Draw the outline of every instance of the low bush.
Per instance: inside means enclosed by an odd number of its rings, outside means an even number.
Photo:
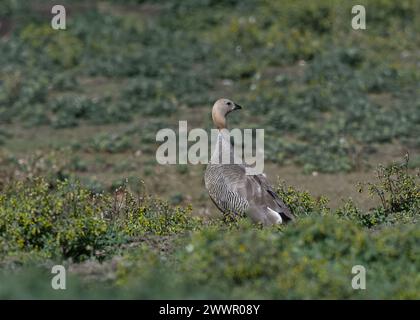
[[[41,179],[36,179],[29,183],[18,182],[6,187],[0,197],[0,235],[10,246],[9,251],[43,251],[49,256],[61,256],[80,260],[94,254],[99,248],[99,240],[106,235],[107,225],[95,207],[90,203],[90,193],[76,185],[66,182],[59,182],[55,191],[51,190],[49,184]]]
[[[371,196],[375,197],[380,201],[381,206],[364,212],[356,207],[353,202],[348,202],[341,208],[337,212],[337,214],[353,219],[362,225],[370,228],[383,225],[413,223],[417,223],[420,216],[420,177],[419,172],[412,174],[409,170],[409,160],[408,155],[402,163],[393,163],[387,166],[379,165],[377,169],[377,181],[359,184],[359,191],[364,192],[365,187]]]
[[[4,186],[0,198],[0,256],[30,252],[41,254],[45,257],[71,259],[78,261],[93,257],[103,258],[106,254],[112,251],[112,246],[116,247],[130,238],[148,235],[167,235],[186,232],[201,226],[201,220],[191,216],[191,208],[171,207],[164,201],[134,194],[125,187],[120,188],[113,194],[94,194],[86,188],[81,187],[79,183],[66,180],[57,182],[53,185],[38,177],[24,181],[14,182]]]
[[[185,233],[199,228],[203,222],[200,218],[193,216],[191,206],[184,208],[177,206],[171,206],[168,202],[152,197],[142,195],[140,190],[133,192],[128,190],[127,183],[117,189],[113,197],[111,209],[107,211],[108,216],[117,224],[119,229],[126,235],[131,236],[150,234],[163,236],[178,233]]]
[[[300,217],[317,214],[321,214],[322,215],[330,213],[330,210],[327,205],[329,201],[326,197],[321,197],[317,199],[308,192],[298,190],[291,186],[287,186],[282,182],[277,189],[277,193],[287,206],[288,206],[295,216]]]
[[[91,145],[94,151],[98,152],[102,152],[115,153],[126,151],[132,148],[132,143],[130,137],[126,135],[122,134],[114,134],[102,133],[95,136],[92,140]]]
[[[258,229],[245,222],[240,223],[238,227],[230,228],[210,227],[194,233],[179,249],[175,261],[159,258],[158,253],[144,252],[129,263],[121,263],[119,271],[121,285],[128,285],[133,295],[143,298],[147,297],[192,298],[197,297],[216,298],[277,299],[343,298],[386,298],[405,298],[418,299],[420,294],[418,287],[420,279],[418,275],[420,230],[418,224],[383,230],[375,234],[370,233],[350,221],[341,220],[333,216],[313,216],[303,218],[298,222],[289,226],[281,232],[277,229]],[[351,285],[352,269],[356,265],[363,265],[367,271],[367,290],[354,290]],[[136,288],[148,287],[148,293]],[[165,274],[170,274],[170,281]]]

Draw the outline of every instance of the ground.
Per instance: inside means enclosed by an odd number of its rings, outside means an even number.
[[[350,297],[340,273],[358,257],[370,261],[361,252],[367,248],[374,256],[394,249],[381,244],[381,237],[390,237],[385,231],[372,241],[371,231],[418,220],[418,182],[397,174],[400,189],[389,189],[383,174],[385,203],[377,193],[360,192],[360,183],[378,183],[378,166],[404,162],[408,153],[409,159],[406,175],[416,177],[420,163],[420,81],[419,2],[412,0],[395,2],[386,0],[359,1],[367,10],[367,30],[351,29],[351,1],[283,1],[178,1],[108,0],[104,1],[62,1],[67,10],[67,30],[58,32],[50,27],[52,1],[3,1],[0,7],[0,189],[15,190],[17,205],[0,197],[0,216],[18,229],[14,234],[9,227],[0,228],[0,263],[13,269],[16,265],[33,266],[25,260],[34,251],[51,263],[61,259],[63,252],[70,270],[83,278],[122,283],[139,278],[151,292],[135,292],[139,297],[154,297],[153,275],[143,278],[126,266],[147,270],[162,267],[155,261],[184,259],[187,263],[196,263],[197,259],[227,266],[219,272],[235,285],[231,295],[241,297],[240,291],[250,285],[250,297],[279,297],[287,291],[287,281],[257,268],[249,274],[227,258],[238,250],[233,244],[253,242],[253,235],[266,244],[278,231],[249,230],[249,239],[241,239],[240,232],[230,234],[224,225],[215,226],[233,242],[225,256],[218,246],[206,248],[206,239],[221,240],[211,233],[212,223],[219,223],[220,214],[210,200],[204,187],[204,165],[159,165],[155,158],[157,130],[164,128],[178,129],[178,121],[187,120],[189,128],[212,128],[210,112],[213,103],[220,97],[229,98],[243,106],[243,110],[231,115],[230,128],[265,128],[266,174],[276,188],[280,185],[299,190],[282,193],[301,216],[332,214],[353,219],[363,230],[353,230],[357,239],[349,240],[355,248],[354,254],[343,251],[343,265],[329,266],[340,271],[328,285],[338,290],[335,297]],[[81,188],[92,195],[103,194],[124,203],[120,188],[167,202],[143,207],[131,203],[123,220],[106,217],[113,201],[101,203],[100,217],[107,223],[96,225],[96,214],[83,220],[89,232],[74,235],[64,221],[51,231],[56,212],[69,201],[56,187],[63,180],[71,185],[80,181]],[[290,251],[267,252],[266,261],[286,261],[296,277],[316,260],[317,252],[292,244]],[[97,212],[97,204],[87,196],[74,211],[75,231],[84,210]],[[204,251],[209,250],[209,256],[183,257],[191,235]],[[398,291],[404,279],[383,292],[384,297],[418,297],[418,291]],[[418,231],[404,230],[406,257],[409,266]],[[51,233],[53,238],[40,240],[26,229],[25,219]],[[274,277],[283,284],[262,293],[259,283]],[[320,297],[318,291],[295,289],[288,297]],[[335,230],[330,223],[331,239],[343,242],[341,221]],[[291,240],[297,232],[306,235],[311,231],[298,224],[287,231]],[[206,297],[224,293],[218,283],[207,292],[193,291]],[[237,260],[247,264],[260,253],[251,250],[250,257],[238,256]],[[188,285],[181,273],[177,279],[185,291],[180,296],[188,297]],[[44,187],[31,184],[41,178],[47,183],[50,194],[42,191]],[[329,243],[320,241],[320,255],[327,257]],[[303,262],[292,251],[308,253],[310,263]],[[322,279],[324,265],[313,265]],[[14,184],[19,181],[30,183],[21,190]],[[45,220],[37,221],[37,211],[45,213]],[[10,244],[16,239],[23,243],[17,249]],[[238,280],[231,273],[232,269],[242,273]],[[321,221],[315,219],[315,227],[323,231]],[[32,190],[39,198],[28,196],[25,190]],[[204,220],[188,222],[189,215]],[[177,269],[189,268],[182,263],[175,263]],[[165,211],[175,215],[173,221],[165,215]],[[61,244],[63,233],[70,238]],[[146,255],[144,266],[137,264]],[[153,253],[140,251],[150,247]],[[369,219],[359,213],[370,213]],[[3,296],[11,296],[6,288]],[[188,209],[178,212],[177,206]]]

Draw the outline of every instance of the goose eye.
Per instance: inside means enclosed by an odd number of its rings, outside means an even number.
[[[231,102],[227,102],[227,105],[230,106],[231,104]]]

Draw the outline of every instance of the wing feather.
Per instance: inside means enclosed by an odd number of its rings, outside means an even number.
[[[242,165],[225,165],[224,176],[227,185],[231,186],[233,192],[238,193],[238,195],[247,200],[250,207],[256,210],[258,215],[265,215],[269,213],[267,208],[269,208],[280,214],[282,220],[285,222],[295,219],[290,210],[274,190],[264,175],[246,175],[245,167]]]

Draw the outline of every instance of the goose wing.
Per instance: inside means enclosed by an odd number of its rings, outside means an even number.
[[[255,175],[247,176],[248,184],[248,189],[256,189],[258,192],[254,199],[254,200],[259,207],[267,207],[281,215],[282,220],[286,222],[294,219],[294,217],[289,208],[288,208],[269,183],[265,175],[261,174],[259,175]]]
[[[274,190],[269,183],[264,174],[254,175],[246,175],[245,167],[242,165],[229,165],[229,168],[224,176],[226,180],[227,184],[231,186],[232,190],[242,198],[246,199],[249,205],[254,220],[270,223],[275,219],[286,222],[295,219],[289,208],[287,207]],[[275,217],[269,217],[273,215],[274,213]]]

